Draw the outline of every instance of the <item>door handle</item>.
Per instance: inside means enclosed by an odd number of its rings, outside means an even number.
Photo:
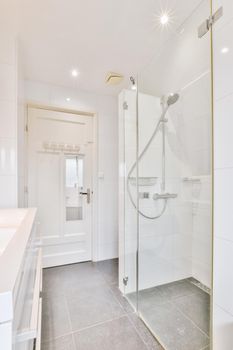
[[[91,191],[89,187],[87,190],[87,192],[80,192],[80,195],[84,195],[87,196],[87,203],[89,204],[91,200]]]

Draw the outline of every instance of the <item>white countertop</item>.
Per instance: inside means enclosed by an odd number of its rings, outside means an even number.
[[[35,218],[36,213],[36,209],[32,208],[27,209],[1,209],[0,212],[0,311],[1,309],[0,318],[0,323],[8,321],[13,318],[13,292],[27,244]]]
[[[1,210],[0,211],[0,257],[4,251],[20,225],[28,210],[24,209],[3,209]]]

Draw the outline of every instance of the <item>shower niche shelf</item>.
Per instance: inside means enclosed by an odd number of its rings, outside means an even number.
[[[153,186],[157,183],[158,177],[138,177],[138,181],[136,177],[130,177],[129,180],[130,180],[130,184],[136,186],[138,182],[138,186]]]

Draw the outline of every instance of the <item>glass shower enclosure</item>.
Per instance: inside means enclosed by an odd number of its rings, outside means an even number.
[[[165,350],[194,350],[209,349],[211,345],[211,324],[212,260],[212,67],[211,30],[204,26],[211,13],[211,4],[209,0],[199,1],[166,1],[166,9],[158,8],[158,13],[154,16],[159,20],[166,10],[168,23],[157,27],[159,39],[155,55],[139,74],[135,83],[121,93],[119,98],[120,178],[120,234],[119,285],[124,295]]]

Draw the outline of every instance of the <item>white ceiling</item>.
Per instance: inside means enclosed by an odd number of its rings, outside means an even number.
[[[19,0],[19,36],[22,48],[22,54],[25,70],[26,79],[34,80],[71,87],[75,87],[84,90],[107,94],[116,94],[124,87],[128,85],[130,75],[135,75],[146,63],[161,45],[162,41],[166,40],[169,34],[177,28],[201,1],[195,0],[92,0]],[[114,71],[123,74],[126,78],[121,85],[114,87],[105,86],[105,78],[107,71]],[[171,10],[173,20],[169,29],[161,30],[158,18],[159,14],[167,9]],[[72,78],[70,72],[72,68],[77,68],[80,73],[77,79]]]

